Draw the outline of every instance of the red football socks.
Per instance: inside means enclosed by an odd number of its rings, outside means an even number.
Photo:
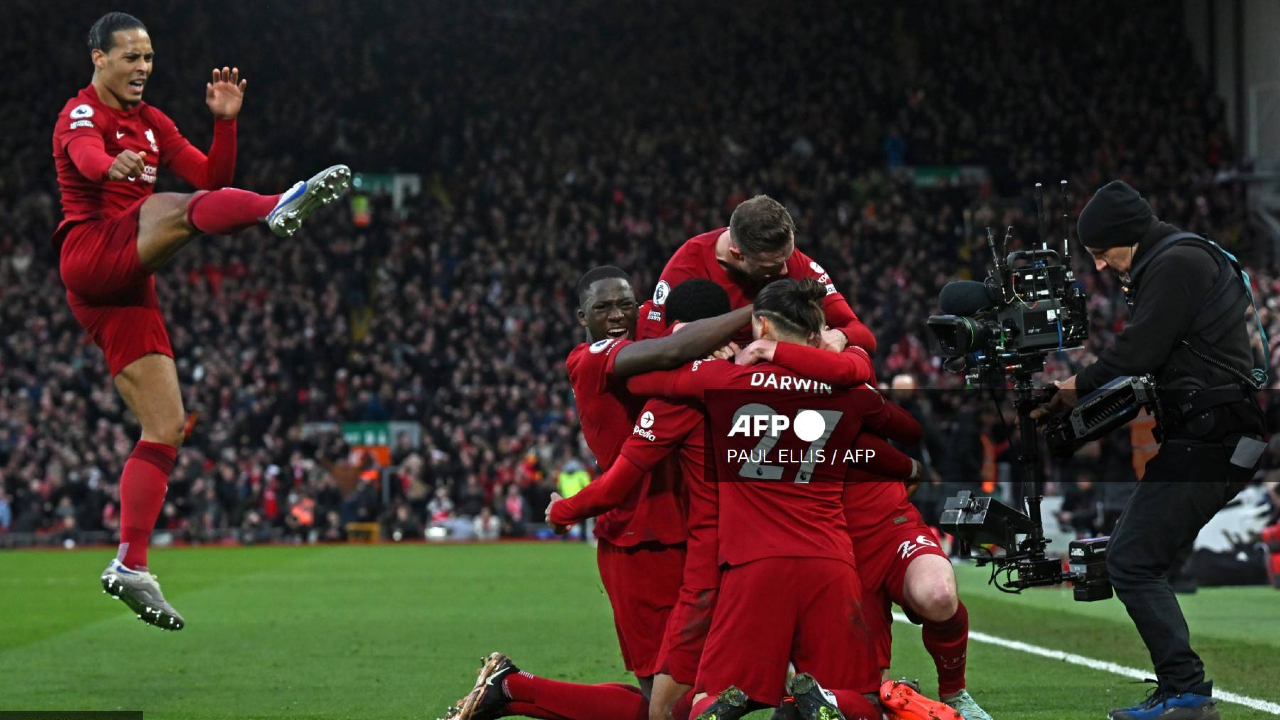
[[[120,483],[121,519],[121,538],[117,558],[129,569],[145,568],[147,564],[147,552],[151,535],[162,508],[169,480],[177,455],[177,449],[172,446],[140,440],[124,465]]]
[[[672,718],[675,720],[688,720],[692,716],[692,705],[695,694],[695,690],[689,690],[681,699],[676,702],[671,711]]]
[[[862,694],[851,690],[838,690],[830,689],[829,691],[835,696],[840,710],[847,720],[880,720],[882,716],[880,709],[866,697]]]
[[[956,612],[950,619],[939,623],[927,621],[923,622],[922,635],[925,647],[934,660],[938,675],[939,695],[944,698],[959,692],[966,687],[965,674],[969,628],[969,621],[966,608],[963,602],[959,602]]]
[[[564,718],[568,720],[648,720],[648,703],[641,694],[615,684],[587,685],[562,682],[536,677],[524,672],[509,674],[503,681],[504,693],[516,704],[521,704],[526,709],[534,709],[540,712],[533,716],[543,718]]]
[[[189,223],[202,233],[220,235],[231,234],[251,227],[263,221],[280,200],[280,195],[262,195],[234,188],[225,188],[199,194],[190,201],[187,208]]]
[[[546,711],[534,704],[522,702],[512,701],[507,704],[508,716],[539,718],[543,720],[575,720]]]
[[[697,717],[709,709],[716,700],[716,696],[709,694],[693,704],[690,713],[690,717]]]

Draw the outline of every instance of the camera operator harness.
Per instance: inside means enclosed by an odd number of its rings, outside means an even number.
[[[1071,412],[1050,421],[1044,431],[1050,452],[1059,457],[1067,457],[1085,443],[1102,436],[1132,420],[1144,406],[1150,408],[1157,420],[1156,439],[1162,442],[1169,431],[1185,428],[1195,434],[1202,434],[1211,428],[1213,421],[1212,409],[1240,402],[1253,402],[1253,393],[1265,386],[1269,369],[1265,351],[1259,366],[1246,373],[1200,348],[1184,337],[1178,343],[1201,360],[1234,378],[1235,382],[1199,389],[1160,388],[1152,375],[1116,378],[1080,399]],[[1217,279],[1189,328],[1188,335],[1208,348],[1213,348],[1223,341],[1247,309],[1252,308],[1263,345],[1267,347],[1267,337],[1261,325],[1248,276],[1233,255],[1214,242],[1193,233],[1179,232],[1163,237],[1135,263],[1123,288],[1128,304],[1133,305],[1142,273],[1157,256],[1177,244],[1195,244],[1205,248],[1218,267]],[[1232,462],[1243,467],[1253,467],[1264,448],[1260,440],[1244,436],[1236,445]]]

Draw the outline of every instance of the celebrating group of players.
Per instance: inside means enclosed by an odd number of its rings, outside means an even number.
[[[596,515],[599,573],[612,605],[623,660],[640,686],[567,684],[522,672],[501,652],[484,658],[475,686],[446,716],[455,720],[480,720],[511,715],[574,720],[732,720],[761,707],[776,707],[776,718],[937,718],[991,720],[964,688],[969,617],[957,594],[951,563],[908,498],[908,486],[919,480],[920,465],[886,442],[915,445],[922,432],[915,418],[877,393],[870,355],[876,343],[822,267],[794,247],[794,224],[784,205],[759,195],[738,205],[728,226],[689,239],[667,263],[651,299],[639,306],[626,272],[609,266],[592,269],[578,283],[578,319],[589,338],[566,359],[584,435],[604,474],[576,495],[551,502],[546,520],[559,530]],[[928,699],[909,683],[889,680],[891,602],[921,625],[924,645],[936,663],[941,702]],[[737,453],[726,429],[733,420],[754,412],[791,417],[813,412],[817,426],[777,428],[763,441],[739,437]],[[769,464],[784,456],[801,462]],[[840,455],[851,448],[874,452]]]
[[[578,319],[589,337],[566,360],[586,440],[605,474],[577,495],[551,503],[547,520],[560,529],[595,515],[600,575],[611,602],[622,655],[640,686],[569,684],[532,676],[497,652],[487,657],[472,691],[448,712],[458,720],[523,715],[554,720],[731,720],[759,707],[776,707],[781,718],[938,718],[990,720],[964,688],[968,622],[949,561],[910,502],[905,482],[918,481],[920,465],[885,442],[917,443],[922,429],[911,416],[876,393],[870,355],[876,343],[822,267],[795,248],[793,219],[780,203],[760,195],[739,205],[727,227],[692,238],[668,261],[651,300],[639,307],[626,272],[612,266],[593,269],[580,280]],[[117,389],[142,426],[142,436],[121,473],[121,548],[101,577],[103,588],[152,625],[179,631],[186,621],[165,599],[147,565],[147,548],[187,426],[173,355],[157,298],[153,273],[201,234],[230,234],[264,222],[278,236],[289,237],[313,210],[337,198],[350,183],[350,169],[334,165],[279,196],[226,188],[234,172],[237,117],[246,85],[234,68],[215,69],[205,97],[214,120],[214,140],[207,155],[186,141],[169,118],[141,100],[155,60],[150,37],[140,20],[110,12],[88,34],[94,77],[59,113],[52,142],[65,219],[52,238],[71,311],[105,355]],[[889,681],[891,602],[922,624],[924,644],[936,662],[942,702],[930,701],[905,682]],[[810,414],[809,432],[796,428],[728,453],[712,419],[759,413]],[[192,194],[154,193],[159,168],[169,168],[202,191]],[[811,456],[820,449],[874,451],[875,463],[821,462]],[[755,452],[766,446],[807,460],[791,465],[771,465]]]

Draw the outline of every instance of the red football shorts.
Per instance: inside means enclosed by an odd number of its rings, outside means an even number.
[[[658,672],[670,675],[676,682],[686,685],[694,685],[705,641],[710,628],[719,588],[694,588],[682,586],[675,606],[670,613],[661,648]]]
[[[131,363],[147,354],[156,353],[174,357],[169,338],[159,306],[153,273],[141,264],[137,251],[138,219],[143,199],[112,219],[89,220],[79,223],[66,232],[60,249],[60,274],[67,289],[66,298],[76,319],[103,352],[113,377]]]
[[[905,575],[912,561],[924,555],[936,555],[948,560],[947,554],[939,548],[932,530],[925,523],[914,506],[908,505],[894,519],[899,521],[887,527],[876,528],[875,532],[851,535],[859,575],[863,585],[862,603],[866,616],[866,621],[875,645],[877,660],[880,667],[890,667],[892,643],[891,633],[892,617],[892,603],[898,604],[911,616],[912,612],[906,605],[904,593]]]
[[[647,543],[630,547],[622,547],[600,540],[597,549],[597,557],[602,583],[610,600],[622,655],[627,670],[639,677],[650,677],[659,671],[660,651],[669,616],[676,603],[681,585],[685,555],[685,545],[672,546]]]
[[[780,557],[757,560],[724,570],[713,620],[705,645],[695,686],[698,692],[716,694],[734,684],[752,700],[776,707],[784,694],[788,662],[794,662],[797,672],[810,672],[823,687],[869,693],[878,690],[879,673],[860,605],[861,585],[853,565],[835,559]]]

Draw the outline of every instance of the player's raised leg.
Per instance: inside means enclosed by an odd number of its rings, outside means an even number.
[[[949,561],[940,555],[922,554],[913,559],[906,571],[903,588],[904,597],[911,610],[923,620],[922,639],[926,648],[934,660],[938,676],[940,700],[960,712],[966,720],[992,720],[991,716],[967,693],[965,677],[969,624],[967,610],[958,597],[954,571]]]
[[[169,630],[181,630],[186,622],[166,601],[154,576],[149,573],[147,555],[151,534],[162,508],[170,474],[183,439],[185,416],[173,358],[160,354],[148,354],[132,362],[115,376],[115,384],[121,396],[142,425],[142,436],[125,464],[120,481],[121,516],[121,540],[117,556],[103,573],[101,579],[104,591],[124,602],[145,622]]]
[[[227,188],[190,194],[162,193],[151,196],[142,204],[138,225],[138,255],[143,265],[151,271],[163,266],[190,241],[201,234],[232,234],[264,222],[279,236],[288,237],[297,231],[310,212],[339,198],[350,187],[351,171],[346,165],[334,165],[307,180],[297,182],[287,193],[279,195],[263,195],[235,188]]]

